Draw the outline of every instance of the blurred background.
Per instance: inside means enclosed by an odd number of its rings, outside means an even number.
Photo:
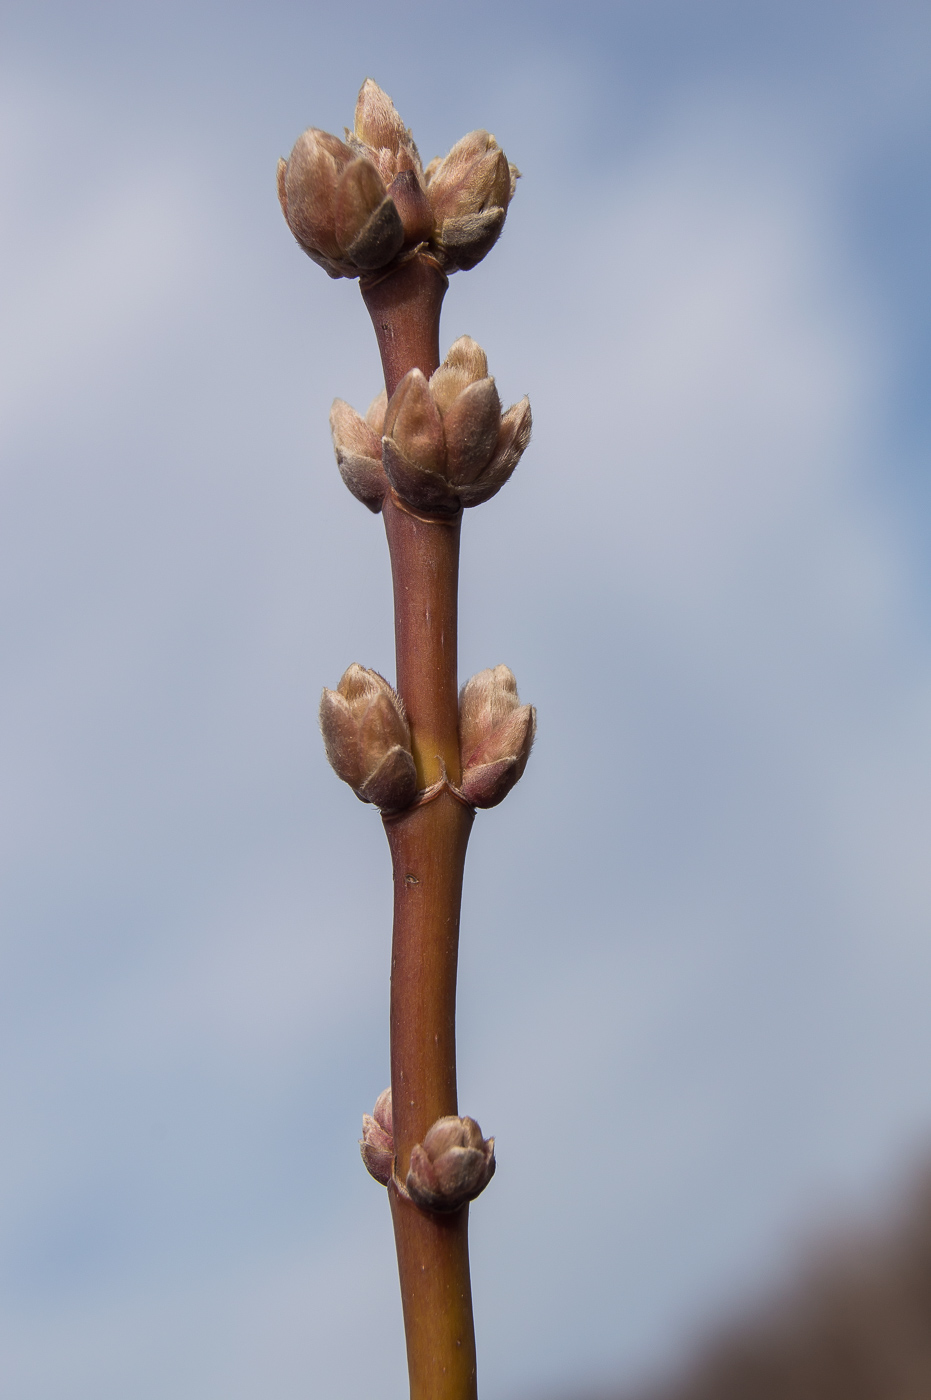
[[[468,332],[486,348],[505,404],[530,394],[536,438],[507,489],[464,521],[461,675],[505,661],[541,718],[527,776],[503,806],[477,819],[467,869],[460,990],[461,1106],[498,1138],[499,1174],[473,1212],[473,1281],[484,1400],[627,1394],[684,1366],[701,1336],[790,1274],[813,1236],[893,1210],[931,1143],[931,486],[931,9],[921,2],[635,0],[476,4],[108,3],[8,3],[0,11],[0,270],[2,965],[0,980],[0,1311],[10,1400],[351,1400],[376,1381],[382,1400],[406,1396],[401,1322],[387,1204],[357,1158],[361,1117],[386,1083],[390,878],[382,825],[327,768],[316,725],[317,696],[354,660],[393,675],[389,574],[381,525],[340,484],[326,419],[334,395],[363,408],[380,387],[377,350],[355,285],[331,281],[297,249],[276,205],[274,165],[308,124],[341,132],[367,74],[387,88],[428,159],[485,125],[524,173],[500,244],[479,268],[451,279],[441,343]]]

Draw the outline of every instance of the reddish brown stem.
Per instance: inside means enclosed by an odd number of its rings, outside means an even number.
[[[457,1113],[455,1030],[455,1006],[460,902],[466,850],[473,813],[445,789],[433,800],[385,822],[394,868],[394,936],[391,973],[391,1046],[392,1096],[397,1176],[405,1181],[412,1147],[438,1118]]]
[[[397,684],[411,723],[413,752],[420,786],[426,789],[446,774],[457,785],[461,778],[458,729],[457,640],[458,567],[461,516],[451,521],[428,520],[412,515],[390,495],[384,503],[383,513],[390,554],[394,594]]]
[[[397,1179],[405,1182],[412,1148],[438,1118],[457,1113],[455,1034],[455,1003],[462,876],[473,813],[444,787],[434,798],[385,821],[394,871],[394,924],[391,979],[391,1075]],[[429,788],[446,776],[456,785],[460,780],[457,673],[457,601],[460,522],[420,518],[390,495],[383,506],[394,588],[398,688],[407,709],[420,788]],[[468,1208],[443,1218],[420,1210],[391,1186],[389,1190],[395,1231],[412,1400],[475,1400],[477,1389],[467,1234]],[[405,373],[415,366],[429,377],[439,364],[439,316],[447,278],[431,259],[418,256],[388,278],[363,284],[362,291],[376,331],[389,396]]]
[[[477,1400],[476,1360],[468,1254],[468,1206],[448,1217],[428,1217],[389,1185],[400,1280],[409,1372],[411,1400]]]
[[[391,976],[391,1073],[397,1178],[405,1181],[412,1147],[438,1118],[457,1113],[455,1007],[460,901],[466,849],[473,813],[445,789],[435,799],[386,823],[394,874],[394,929]],[[412,1400],[473,1400],[477,1393],[467,1231],[468,1208],[443,1218],[422,1211],[391,1188],[391,1195],[407,1346]]]
[[[384,370],[387,392],[390,397],[402,376],[413,368],[419,368],[428,378],[439,365],[439,322],[441,306],[449,280],[430,256],[418,255],[389,276],[361,282],[360,287],[374,327]]]

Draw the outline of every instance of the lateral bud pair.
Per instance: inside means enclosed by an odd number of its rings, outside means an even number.
[[[421,1209],[438,1213],[451,1213],[476,1198],[489,1182],[495,1171],[494,1138],[484,1139],[478,1123],[472,1118],[452,1115],[437,1120],[428,1131],[423,1142],[413,1147],[405,1187],[408,1195]],[[393,1175],[395,1151],[391,1091],[389,1087],[378,1097],[373,1115],[363,1114],[363,1137],[360,1142],[361,1155],[368,1171],[381,1184],[387,1186]]]
[[[369,78],[358,94],[353,131],[346,130],[346,141],[313,127],[299,137],[288,160],[278,161],[278,189],[282,212],[293,234],[308,255],[335,278],[387,270],[421,248],[429,252],[446,272],[471,268],[487,254],[501,232],[519,172],[507,162],[494,137],[484,131],[474,131],[457,143],[445,158],[432,160],[425,173],[413,139],[389,97]]]
[[[390,483],[403,503],[427,515],[455,516],[461,508],[479,505],[497,493],[512,474],[529,441],[532,425],[530,406],[526,397],[503,413],[493,377],[488,376],[485,352],[469,336],[460,337],[453,345],[443,363],[428,380],[418,368],[403,376],[390,400],[380,396],[371,405],[364,419],[342,400],[336,400],[331,411],[331,427],[339,469],[348,488],[371,509],[378,512]]]
[[[460,741],[463,773],[460,791],[472,805],[481,808],[490,808],[502,801],[524,772],[536,734],[536,707],[520,704],[515,676],[506,665],[499,666],[476,673],[463,687],[460,696]]]
[[[371,803],[386,811],[403,810],[415,799],[417,784],[409,727],[403,702],[386,680],[375,671],[353,664],[346,670],[335,691],[324,689],[320,709],[320,725],[329,762],[339,777],[351,786],[360,800]]]

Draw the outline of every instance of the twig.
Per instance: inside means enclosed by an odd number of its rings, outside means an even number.
[[[523,773],[535,732],[535,711],[520,704],[512,674],[503,665],[477,675],[457,694],[457,605],[460,529],[463,509],[489,499],[508,479],[530,438],[530,410],[526,399],[503,414],[482,350],[466,336],[458,340],[440,366],[439,318],[449,272],[472,267],[488,252],[501,231],[517,176],[488,132],[473,132],[426,170],[390,99],[367,79],[346,142],[315,129],[305,132],[279,170],[279,194],[286,219],[303,249],[334,277],[358,277],[382,356],[386,387],[363,418],[338,399],[330,416],[338,463],[349,490],[384,517],[394,585],[397,691],[374,672],[352,665],[335,691],[324,691],[320,721],[330,762],[361,798],[381,808],[394,866],[394,923],[391,971],[391,1088],[364,1119],[363,1157],[372,1175],[388,1187],[396,1240],[412,1400],[474,1400],[477,1390],[468,1247],[468,1207],[494,1172],[494,1139],[484,1139],[475,1120],[459,1116],[456,1085],[455,1002],[461,894],[466,849],[476,807],[494,806]]]

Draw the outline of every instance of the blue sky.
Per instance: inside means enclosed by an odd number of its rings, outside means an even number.
[[[387,1080],[388,860],[380,822],[329,773],[315,726],[316,697],[353,659],[392,674],[390,589],[381,526],[343,490],[331,457],[326,414],[337,394],[362,407],[378,388],[377,353],[356,288],[329,280],[299,254],[276,208],[273,165],[307,124],[340,130],[368,73],[389,90],[428,158],[478,124],[492,129],[524,175],[500,245],[480,268],[451,280],[442,343],[469,332],[485,347],[505,402],[530,393],[536,438],[507,490],[465,520],[460,673],[506,661],[541,714],[538,745],[520,788],[476,823],[467,873],[460,996],[461,1104],[498,1138],[499,1173],[472,1215],[482,1395],[501,1400],[648,1374],[787,1261],[811,1230],[895,1192],[931,1130],[927,989],[931,968],[931,613],[928,605],[930,17],[922,5],[573,4],[336,9],[192,5],[8,6],[0,17],[0,159],[4,175],[0,421],[2,864],[0,1296],[11,1392],[19,1400],[355,1396],[374,1356],[387,1400],[405,1395],[403,1349],[386,1203],[357,1160],[358,1125]]]

